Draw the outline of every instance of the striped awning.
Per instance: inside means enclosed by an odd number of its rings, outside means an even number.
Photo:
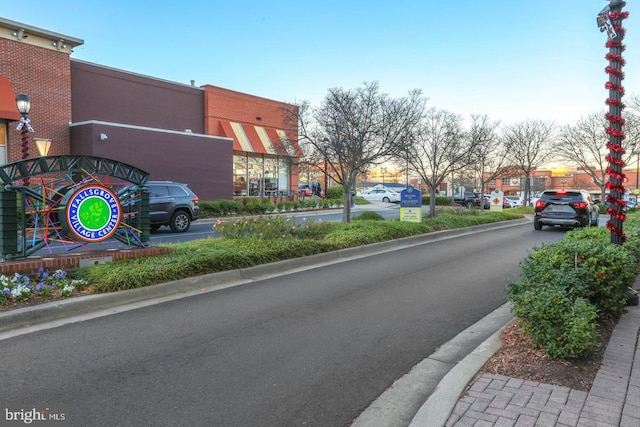
[[[0,75],[0,119],[15,120],[20,120],[21,116],[17,109],[16,102],[16,96],[14,91],[8,78]]]
[[[233,138],[233,149],[237,151],[251,152],[265,154],[280,155],[284,155],[292,157],[299,157],[300,154],[284,130],[242,123],[220,120],[221,125],[226,137]]]

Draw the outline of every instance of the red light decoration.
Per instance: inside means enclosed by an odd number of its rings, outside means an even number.
[[[626,136],[621,127],[626,123],[622,116],[622,110],[627,106],[620,100],[624,94],[622,83],[624,76],[622,69],[626,62],[622,55],[625,47],[622,43],[626,30],[621,26],[621,21],[629,16],[629,12],[618,10],[611,11],[607,10],[607,17],[614,31],[608,31],[609,36],[605,46],[610,50],[604,57],[609,63],[604,72],[609,75],[609,80],[604,86],[609,92],[609,96],[604,103],[609,106],[609,111],[606,115],[609,125],[606,130],[609,140],[606,144],[610,154],[605,157],[609,164],[606,170],[609,180],[606,184],[609,194],[606,198],[609,206],[607,209],[610,219],[607,223],[607,227],[611,232],[611,242],[621,244],[627,239],[623,231],[623,223],[626,219],[625,209],[626,203],[623,198],[625,191],[623,184],[626,180],[626,176],[623,172],[624,162],[621,157],[625,152],[622,143]],[[622,9],[624,2],[620,2],[617,8],[612,2],[611,7]]]
[[[611,62],[616,62],[620,64],[620,66],[622,66],[626,65],[626,62],[620,54],[609,53],[605,55],[606,59]]]
[[[622,126],[623,125],[625,124],[625,119],[619,116],[614,116],[608,113],[606,115],[607,120],[611,123],[616,123]]]
[[[614,77],[619,77],[624,78],[624,72],[621,72],[623,71],[610,66],[606,66],[608,67],[605,67],[605,72],[611,76]]]
[[[612,90],[620,94],[620,96],[624,96],[624,88],[621,86],[611,82],[607,82],[605,85],[605,88],[609,90]]]

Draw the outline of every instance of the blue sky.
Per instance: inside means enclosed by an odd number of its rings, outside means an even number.
[[[63,2],[36,0],[21,2],[0,0],[1,17],[85,40],[85,44],[74,49],[73,58],[180,83],[210,84],[281,101],[294,102],[305,100],[317,105],[332,87],[357,88],[367,81],[378,81],[383,92],[400,97],[412,89],[422,89],[429,105],[461,114],[485,114],[506,124],[533,118],[571,124],[582,115],[605,110],[606,36],[596,26],[596,14],[609,2],[597,0],[456,0],[393,0],[217,1],[67,0]],[[629,19],[625,20],[626,94],[640,94],[640,27],[640,11],[628,0]]]

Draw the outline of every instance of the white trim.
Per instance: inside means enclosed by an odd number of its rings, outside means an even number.
[[[223,139],[233,141],[233,139],[228,137],[200,134],[184,131],[178,131],[163,129],[117,123],[94,120],[90,120],[88,121],[78,122],[74,123],[70,122],[69,127],[83,126],[92,124],[120,128],[142,130],[147,131],[163,133],[192,136],[211,139]]]

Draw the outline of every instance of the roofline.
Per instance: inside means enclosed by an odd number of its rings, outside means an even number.
[[[247,93],[236,90],[226,88],[210,84],[205,84],[201,86],[205,89],[209,87],[226,91],[236,93],[241,95],[248,96],[259,99],[271,102],[272,103],[285,104],[299,109],[300,107],[299,105],[291,102],[280,101],[262,96]]]
[[[36,35],[42,37],[47,38],[51,38],[57,40],[64,40],[65,42],[74,46],[84,45],[84,40],[59,33],[47,30],[37,27],[14,21],[0,17],[0,25],[8,27],[13,27],[16,31],[23,30],[28,33]]]
[[[178,85],[202,91],[204,91],[204,87],[174,81],[160,78],[148,75],[138,73],[109,66],[75,58],[71,58],[71,61],[84,64],[93,66],[129,75],[157,81],[170,84]]]
[[[233,139],[228,137],[212,135],[194,133],[187,131],[180,131],[133,125],[118,123],[95,120],[86,120],[88,121],[76,122],[70,122],[68,127],[73,127],[91,125],[98,125],[121,128],[132,129],[156,132],[192,136],[211,139],[220,139],[232,141]]]

